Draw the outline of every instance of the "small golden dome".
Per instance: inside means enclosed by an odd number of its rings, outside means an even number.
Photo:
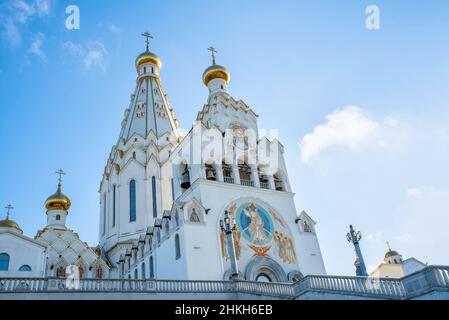
[[[16,222],[7,218],[8,219],[2,220],[0,222],[0,227],[10,228],[14,228],[22,232],[22,231],[19,226]]]
[[[204,71],[203,76],[203,81],[206,86],[208,85],[208,84],[211,80],[219,78],[224,80],[228,83],[230,80],[230,74],[228,70],[224,67],[216,64],[213,64]]]
[[[68,211],[71,205],[71,202],[69,198],[62,193],[61,188],[61,183],[59,183],[58,186],[57,192],[49,197],[46,201],[45,204],[47,211],[58,210]]]
[[[398,252],[393,250],[389,250],[385,255],[385,259],[395,256],[398,256],[399,254]]]
[[[155,54],[148,51],[146,51],[138,56],[136,59],[136,68],[145,63],[152,63],[156,65],[160,68],[162,65],[160,58]]]

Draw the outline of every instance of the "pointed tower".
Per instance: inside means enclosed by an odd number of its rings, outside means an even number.
[[[150,51],[149,40],[153,37],[148,33],[143,33],[146,40],[146,50],[136,58],[135,65],[137,72],[136,86],[129,105],[125,110],[118,142],[112,149],[105,168],[100,188],[100,243],[109,255],[113,264],[117,263],[121,253],[131,246],[133,241],[146,231],[147,227],[152,226],[155,218],[162,217],[163,211],[171,208],[172,200],[171,166],[169,158],[172,151],[182,138],[179,124],[174,111],[170,104],[160,78],[161,60],[156,54]]]
[[[153,37],[148,33],[143,33],[146,39],[146,51],[139,55],[136,59],[135,64],[138,76],[136,82],[136,87],[134,92],[131,96],[131,100],[129,108],[125,112],[125,121],[120,136],[121,139],[128,140],[134,135],[138,135],[145,138],[152,132],[158,139],[168,134],[173,136],[175,140],[179,139],[181,135],[178,122],[173,109],[169,106],[168,97],[164,90],[159,76],[162,64],[160,58],[155,54],[149,51],[149,39]]]

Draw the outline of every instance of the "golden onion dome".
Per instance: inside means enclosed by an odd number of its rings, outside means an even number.
[[[216,64],[213,64],[204,71],[203,76],[203,81],[206,86],[207,86],[210,81],[217,78],[222,79],[228,83],[230,80],[230,74],[228,70],[224,67]]]
[[[145,63],[151,63],[156,65],[160,68],[162,65],[160,58],[155,54],[149,51],[147,51],[137,56],[135,64],[136,64],[136,68],[139,68],[139,66]]]
[[[19,226],[16,222],[8,218],[4,220],[1,220],[0,223],[0,227],[9,228],[14,228],[21,232],[23,232],[22,231]]]
[[[61,188],[61,183],[59,183],[58,186],[57,192],[46,199],[45,206],[47,210],[47,211],[58,210],[68,211],[71,205],[71,202],[69,198],[62,193]]]
[[[399,254],[398,252],[393,250],[389,250],[385,255],[385,259],[395,256],[398,256]]]

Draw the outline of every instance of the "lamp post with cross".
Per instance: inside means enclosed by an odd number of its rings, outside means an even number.
[[[363,258],[359,243],[362,237],[362,235],[360,231],[355,231],[352,225],[350,225],[350,230],[346,237],[348,241],[354,245],[355,250],[357,258],[356,259],[356,275],[359,276],[368,276],[366,269],[365,263]]]
[[[230,259],[230,267],[231,272],[230,279],[234,281],[238,280],[239,272],[237,262],[235,246],[233,234],[237,227],[236,226],[235,219],[230,218],[227,210],[226,209],[224,219],[220,220],[220,227],[222,232],[225,232],[226,236],[226,241],[227,249]]]

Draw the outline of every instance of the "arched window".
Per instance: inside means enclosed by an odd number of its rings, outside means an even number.
[[[242,184],[251,184],[251,167],[245,162],[243,162],[238,164],[239,173],[240,179]]]
[[[130,216],[130,222],[132,222],[136,221],[136,184],[135,180],[131,180],[129,184],[129,196]]]
[[[180,243],[179,234],[176,234],[175,237],[175,244],[176,260],[177,260],[181,258]]]
[[[134,271],[134,278],[137,279],[138,279],[138,271],[136,268]]]
[[[259,274],[256,278],[256,281],[259,282],[272,282],[271,278],[267,275],[263,273]]]
[[[65,277],[66,273],[66,268],[63,266],[61,266],[57,268],[56,275],[58,277]]]
[[[275,190],[280,191],[284,191],[284,185],[281,173],[277,172],[279,173],[274,174],[273,177],[274,180]]]
[[[112,207],[113,205],[112,212],[112,227],[115,227],[116,210],[116,185],[113,185],[113,197],[112,202],[113,200]]]
[[[215,165],[210,163],[206,163],[205,166],[206,179],[209,180],[216,181],[216,174]]]
[[[84,269],[82,265],[79,265],[78,268],[79,273],[79,277],[81,280],[84,276]]]
[[[232,176],[232,166],[226,163],[224,159],[222,162],[223,177],[224,181],[225,182],[230,183],[234,183],[234,180]]]
[[[150,274],[150,278],[154,278],[154,263],[153,258],[154,257],[150,256],[149,263]]]
[[[136,159],[136,152],[133,152],[132,155],[133,159]]]
[[[157,218],[157,206],[156,189],[156,177],[154,176],[152,176],[152,195],[153,213],[153,217]]]
[[[32,271],[32,268],[28,265],[22,265],[19,269],[19,271]]]
[[[266,170],[264,166],[259,166],[258,169],[258,174],[260,183],[260,187],[265,189],[269,189],[269,182],[268,177],[266,174]]]
[[[171,189],[172,201],[176,200],[175,199],[174,188],[174,181],[172,177],[171,179]]]
[[[101,265],[99,265],[96,271],[96,278],[98,279],[102,279],[103,277],[103,269]]]
[[[103,196],[103,226],[102,228],[103,234],[104,236],[106,229],[105,231],[106,227],[106,208],[107,210],[106,205],[106,193],[104,193]]]
[[[7,253],[1,253],[0,256],[0,271],[8,271],[9,267],[9,263],[10,257]]]
[[[145,267],[145,263],[143,262],[141,265],[141,269],[142,279],[145,279],[146,277]]]
[[[184,162],[185,163],[182,163],[180,167],[181,173],[181,188],[185,190],[189,188],[190,186],[190,175],[189,168],[188,164]]]
[[[59,221],[61,220],[61,217],[58,213],[56,216],[56,220]]]

